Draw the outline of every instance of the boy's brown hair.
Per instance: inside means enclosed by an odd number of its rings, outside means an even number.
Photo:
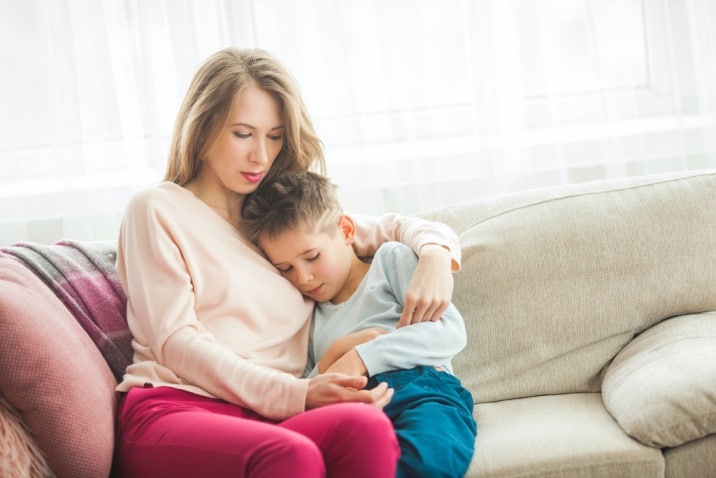
[[[328,233],[335,231],[338,219],[343,212],[337,197],[336,186],[325,176],[309,171],[294,171],[284,173],[274,180],[269,182],[265,181],[251,194],[246,197],[242,212],[242,229],[247,238],[257,244],[261,238],[273,239],[286,231],[297,228],[310,233],[318,230]]]

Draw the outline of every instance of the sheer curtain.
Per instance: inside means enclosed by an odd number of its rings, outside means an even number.
[[[52,242],[61,238],[114,239],[126,200],[134,191],[161,180],[173,118],[193,72],[207,55],[228,45],[261,47],[270,50],[294,72],[326,148],[329,174],[339,184],[344,206],[352,212],[375,213],[389,210],[410,213],[458,201],[536,187],[640,174],[716,167],[716,5],[707,0],[27,0],[0,0],[0,59],[4,68],[0,80],[0,245],[26,240]]]

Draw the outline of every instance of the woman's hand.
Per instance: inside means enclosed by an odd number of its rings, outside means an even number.
[[[381,383],[376,387],[370,390],[363,390],[367,383],[367,378],[363,376],[352,376],[336,373],[328,373],[316,376],[309,381],[305,405],[307,410],[336,403],[349,402],[357,402],[369,404],[382,409],[391,401],[394,392],[392,388],[388,388],[387,383]]]
[[[420,249],[418,265],[409,284],[405,297],[404,308],[397,327],[428,321],[435,321],[439,319],[448,307],[452,299],[454,284],[452,272],[452,260],[449,251],[441,245],[435,244],[427,244]]]

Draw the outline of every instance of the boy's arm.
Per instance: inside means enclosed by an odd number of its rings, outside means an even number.
[[[455,306],[451,304],[437,322],[424,322],[399,328],[365,343],[356,346],[355,349],[370,376],[390,370],[413,368],[417,366],[443,366],[449,363],[452,357],[461,351],[467,343],[467,338],[463,318]],[[401,300],[417,263],[417,256],[406,247],[397,246],[389,248],[389,254],[380,254],[375,258],[385,262],[383,268],[396,300]]]
[[[362,359],[355,348],[352,348],[340,357],[324,371],[321,373],[341,373],[352,376],[370,376],[366,366]]]
[[[375,338],[388,332],[387,330],[375,327],[371,327],[351,334],[346,335],[336,340],[326,351],[318,362],[317,367],[319,373],[325,373],[327,369],[357,346],[361,344],[372,340]],[[338,371],[331,369],[330,372]]]
[[[392,370],[413,368],[419,366],[444,366],[450,363],[451,359],[464,348],[467,342],[463,319],[452,304],[446,313],[436,322],[425,322],[399,328],[374,340],[356,346],[355,350],[365,366],[368,376]]]

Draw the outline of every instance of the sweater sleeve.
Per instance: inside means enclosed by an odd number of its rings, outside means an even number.
[[[165,213],[177,207],[171,204],[161,205],[162,199],[155,196],[134,198],[130,203],[125,214],[119,236],[117,269],[128,296],[128,322],[134,338],[135,363],[128,368],[128,375],[132,374],[132,369],[141,371],[139,377],[184,388],[196,388],[235,404],[249,408],[268,418],[283,419],[304,411],[307,381],[284,372],[251,362],[218,341],[197,318],[193,278],[186,257],[189,252],[178,245],[182,231],[173,230],[175,217],[167,218]]]
[[[423,246],[429,244],[437,244],[447,248],[450,252],[452,259],[452,269],[455,273],[461,269],[461,251],[458,236],[451,228],[444,224],[425,220],[421,218],[404,216],[393,213],[388,213],[377,217],[350,214],[357,226],[357,230],[354,245],[357,254],[362,257],[372,256],[380,245],[389,241],[401,242],[409,247],[418,255]]]
[[[455,306],[451,304],[440,319],[434,322],[425,322],[402,327],[365,343],[358,345],[356,349],[366,366],[369,376],[391,370],[413,368],[419,366],[447,366],[452,358],[466,346],[467,338],[463,318]],[[417,259],[412,251],[404,247],[382,247],[377,258],[392,289],[395,300],[401,301],[417,263]]]

